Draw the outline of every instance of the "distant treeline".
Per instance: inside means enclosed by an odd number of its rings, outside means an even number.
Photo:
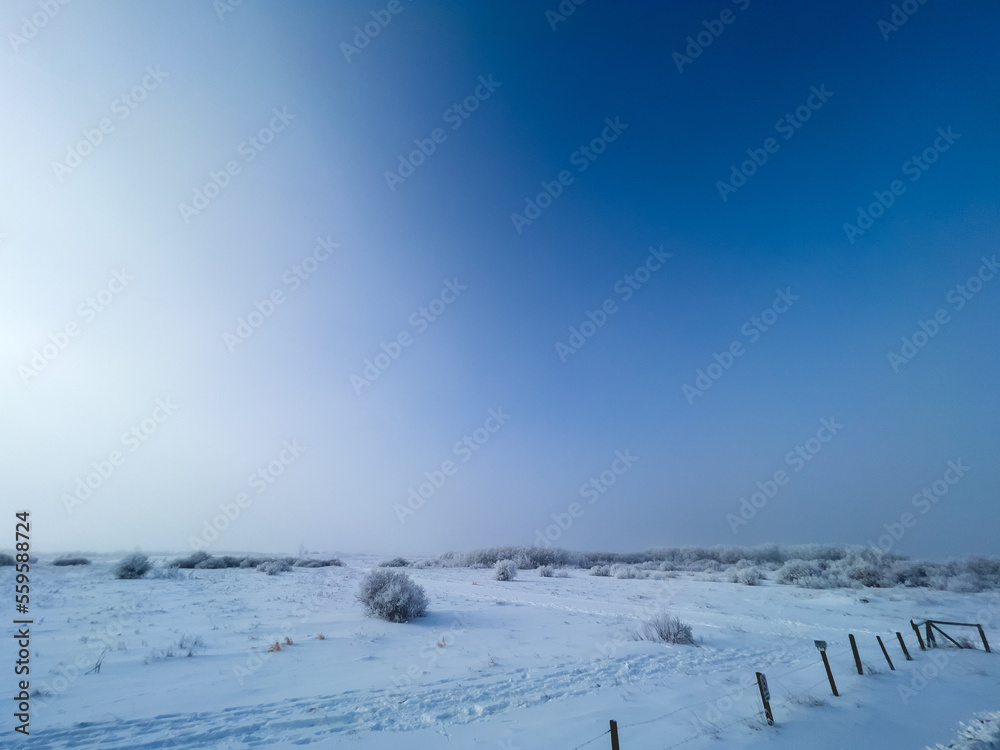
[[[635,553],[581,552],[549,547],[527,546],[506,546],[447,553],[416,563],[420,567],[460,567],[489,568],[502,559],[514,560],[520,569],[532,569],[542,566],[589,568],[622,565],[634,566],[639,571],[683,571],[722,575],[719,580],[753,580],[745,571],[755,569],[763,579],[809,588],[882,587],[904,586],[933,588],[964,593],[1000,589],[1000,558],[975,557],[942,563],[912,560],[905,556],[857,546],[805,545],[788,546],[766,545],[752,547],[721,545],[712,547],[657,548]]]

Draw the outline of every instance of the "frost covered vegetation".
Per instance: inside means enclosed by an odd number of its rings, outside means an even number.
[[[865,547],[810,545],[790,546],[767,545],[751,547],[727,546],[708,547],[658,548],[638,553],[612,553],[580,552],[548,547],[509,546],[448,553],[415,563],[415,567],[457,567],[490,568],[507,559],[521,569],[553,568],[567,567],[589,569],[591,575],[625,579],[670,577],[674,571],[702,573],[708,577],[753,586],[769,579],[781,584],[817,589],[875,587],[921,587],[965,593],[1000,589],[1000,559],[980,557],[944,562],[919,561]]]
[[[65,557],[57,559],[52,562],[52,565],[57,566],[69,566],[88,565],[92,563],[89,559],[82,557]]]
[[[691,645],[695,643],[691,626],[680,621],[679,618],[673,617],[666,613],[660,613],[645,621],[641,627],[634,634],[633,639],[682,645]]]
[[[494,568],[494,579],[498,581],[511,581],[516,579],[518,567],[514,561],[509,559],[503,559],[496,562]]]
[[[152,567],[147,556],[140,553],[133,553],[121,560],[115,570],[115,576],[119,579],[138,579],[143,577]]]
[[[392,622],[403,623],[426,614],[427,602],[424,588],[415,583],[403,572],[386,568],[378,567],[367,574],[361,582],[356,598],[364,607],[366,615],[385,619]]]
[[[308,558],[278,557],[232,556],[228,555],[216,557],[201,550],[186,557],[179,558],[169,563],[169,567],[187,569],[255,568],[273,575],[279,572],[284,572],[294,567],[316,568],[320,567],[343,566],[342,562],[335,558],[325,560]]]

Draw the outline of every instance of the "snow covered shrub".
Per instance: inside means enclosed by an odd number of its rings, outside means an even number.
[[[406,567],[410,566],[410,562],[404,558],[400,557],[396,557],[390,560],[379,563],[379,567],[387,567],[391,568]]]
[[[882,585],[883,576],[881,570],[873,564],[869,563],[857,563],[847,568],[846,574],[847,578],[860,584],[866,587],[877,587]]]
[[[89,559],[82,557],[65,557],[53,561],[53,566],[69,566],[88,565],[92,563]]]
[[[610,571],[610,567],[606,565],[596,565],[590,568],[589,575],[596,576],[607,577],[611,575]]]
[[[755,567],[741,567],[737,566],[728,570],[729,581],[749,586],[757,586],[764,578],[763,574]]]
[[[286,560],[272,560],[264,562],[257,566],[257,570],[272,576],[289,571],[293,568]]]
[[[553,577],[553,570],[551,566],[544,565],[537,567],[537,572],[540,577]]]
[[[619,579],[632,579],[645,578],[645,572],[636,566],[627,564],[615,563],[610,568],[610,575]]]
[[[209,556],[193,565],[195,569],[223,569],[227,567],[226,563],[224,558],[212,556]]]
[[[928,587],[930,583],[930,575],[925,564],[917,561],[901,560],[893,563],[890,573],[890,579],[893,584],[909,587]]]
[[[645,621],[635,635],[637,640],[644,640],[682,645],[694,645],[694,640],[691,626],[681,622],[678,618],[670,616],[666,613],[661,613]]]
[[[15,558],[11,555],[4,553],[0,553],[0,566],[14,566],[16,563]]]
[[[189,569],[193,569],[200,563],[208,559],[212,556],[204,551],[198,551],[187,557],[183,558],[179,558],[170,563],[170,567],[175,567]]]
[[[393,622],[402,623],[414,618],[426,615],[427,601],[423,587],[413,582],[405,572],[384,568],[375,568],[366,575],[360,585],[356,598],[364,607],[366,615],[377,617]]]
[[[117,567],[115,571],[116,578],[121,579],[140,579],[151,567],[147,556],[140,553],[133,553],[122,560]]]
[[[778,583],[787,585],[792,584],[798,584],[804,579],[819,576],[822,572],[820,565],[813,561],[808,561],[800,559],[790,559],[777,571],[775,579]]]
[[[327,567],[343,567],[343,562],[336,558],[332,558],[327,560],[317,559],[308,559],[302,558],[295,562],[296,567],[314,568]]]
[[[515,579],[517,574],[517,566],[513,560],[506,559],[497,561],[494,567],[494,572],[493,576],[494,580],[503,581],[511,581]]]

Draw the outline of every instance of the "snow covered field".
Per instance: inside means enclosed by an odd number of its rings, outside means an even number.
[[[1000,593],[963,594],[915,588],[810,590],[764,581],[760,587],[708,581],[703,574],[677,573],[662,579],[620,580],[571,569],[567,578],[546,578],[524,569],[513,582],[492,581],[491,570],[460,568],[405,569],[428,592],[429,615],[402,625],[366,618],[354,598],[360,578],[383,557],[344,556],[345,567],[300,568],[272,577],[251,569],[184,570],[180,579],[115,580],[111,555],[81,567],[53,567],[42,560],[32,568],[31,685],[48,693],[32,698],[30,738],[14,734],[8,710],[0,745],[35,748],[281,748],[314,747],[547,749],[610,748],[609,719],[618,721],[622,750],[659,750],[685,741],[685,748],[915,748],[950,743],[976,714],[1000,707],[1000,655],[979,650],[942,649],[921,653],[908,621],[929,618],[983,623],[994,650],[1000,646]],[[698,646],[678,646],[632,640],[630,634],[647,617],[665,610],[693,627]],[[776,727],[764,723],[754,673],[760,669],[768,678]],[[841,697],[833,698],[814,640],[826,640]],[[856,674],[847,633],[856,634],[868,674]],[[897,671],[890,672],[874,636],[884,638]],[[894,632],[902,631],[915,661],[905,662]],[[13,568],[0,568],[0,586],[13,588]],[[108,648],[99,673],[85,674]],[[287,638],[293,643],[270,653],[268,647]],[[8,640],[5,663],[16,658]]]

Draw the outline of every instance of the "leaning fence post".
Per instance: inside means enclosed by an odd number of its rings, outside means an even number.
[[[768,725],[773,726],[774,724],[774,720],[769,701],[770,695],[765,675],[760,672],[756,672],[756,675],[760,691]]]
[[[926,649],[918,626],[911,619],[910,623],[916,635],[921,651],[925,651]]]
[[[849,638],[850,642],[853,652],[854,658],[859,675],[863,675],[863,669],[858,650],[855,637],[853,634],[849,634]]]
[[[977,625],[980,635],[984,644],[984,647],[987,653],[991,652],[991,650],[988,642],[983,628],[981,625]]]
[[[619,742],[617,724],[616,720],[610,720],[610,732],[611,736],[612,750],[620,750],[619,746]]]
[[[814,643],[816,647],[821,653],[823,661],[829,680],[831,686],[832,692],[835,697],[839,697],[833,674],[826,654],[827,643],[824,641],[815,640]]]
[[[895,668],[893,664],[885,646],[880,636],[876,636],[879,644],[888,663],[891,670],[895,672]]]
[[[905,657],[909,661],[913,660],[909,653],[902,635],[901,633],[897,631],[896,634]]]

